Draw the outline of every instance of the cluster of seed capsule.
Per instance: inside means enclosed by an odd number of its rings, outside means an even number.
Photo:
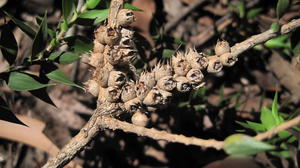
[[[221,71],[223,66],[231,66],[237,61],[237,57],[231,54],[229,44],[225,41],[218,41],[215,50],[216,56],[209,56],[199,53],[194,49],[189,49],[186,53],[178,52],[173,55],[169,61],[159,63],[150,71],[145,71],[137,76],[135,71],[131,62],[138,55],[133,40],[133,31],[128,27],[135,19],[132,11],[127,9],[121,9],[118,14],[116,19],[117,23],[117,27],[101,26],[95,31],[94,49],[89,58],[89,64],[94,67],[93,75],[92,79],[86,82],[87,90],[93,95],[98,97],[98,101],[102,104],[106,104],[110,108],[115,109],[116,113],[107,115],[118,115],[125,111],[131,113],[135,113],[131,120],[140,121],[141,117],[135,117],[142,115],[141,110],[152,111],[165,106],[170,102],[173,93],[180,92],[187,92],[202,87],[204,84],[203,80],[204,76],[202,72],[206,70],[207,72],[214,73]],[[144,115],[141,120],[144,120]]]

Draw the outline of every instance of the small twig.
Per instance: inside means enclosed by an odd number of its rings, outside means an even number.
[[[265,42],[279,35],[280,34],[286,34],[291,32],[300,26],[300,19],[296,19],[286,24],[281,27],[281,31],[278,33],[272,31],[271,29],[259,34],[252,36],[246,40],[240,43],[236,44],[232,47],[231,48],[231,53],[235,55],[238,55],[247,50],[257,45]]]
[[[187,145],[194,145],[202,147],[209,147],[214,148],[219,150],[223,148],[223,141],[219,141],[212,139],[208,139],[208,140],[192,137],[187,137],[183,135],[172,134],[165,131],[160,131],[153,128],[147,128],[131,124],[127,122],[123,122],[114,118],[106,117],[102,117],[97,124],[102,128],[108,128],[114,130],[119,129],[125,132],[135,133],[136,134],[140,136],[144,136],[157,140],[164,140],[168,142],[174,142],[181,143]]]
[[[165,25],[164,33],[168,33],[174,26],[188,14],[200,5],[205,2],[207,1],[205,0],[199,0],[195,2],[187,7],[183,9],[184,10],[179,13],[181,14],[177,14],[179,15],[175,17]]]
[[[260,140],[269,139],[273,137],[275,135],[281,131],[286,130],[299,124],[300,124],[300,115],[296,117],[279,125],[268,131],[258,134],[254,137],[256,140]]]

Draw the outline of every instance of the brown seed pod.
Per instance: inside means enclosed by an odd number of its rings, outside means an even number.
[[[133,81],[128,81],[130,82],[126,82],[122,88],[121,100],[124,102],[126,102],[130,100],[135,98],[136,96],[135,86]]]
[[[201,70],[206,68],[208,64],[208,60],[206,56],[205,56],[201,53],[199,53],[195,50],[190,48],[186,54],[185,55],[186,58],[190,65],[193,69],[201,69]]]
[[[105,89],[104,95],[105,99],[109,102],[117,102],[119,100],[121,93],[121,89],[117,87],[109,87]]]
[[[157,88],[153,88],[147,95],[143,101],[143,105],[144,104],[148,106],[152,106],[159,105],[163,100],[163,95],[161,93]]]
[[[135,17],[133,11],[128,9],[121,9],[118,13],[117,17],[118,25],[124,27],[124,26],[128,26],[135,21]]]
[[[131,38],[123,37],[121,38],[119,43],[120,47],[125,48],[130,48],[134,46],[134,43],[132,39]]]
[[[94,66],[92,67],[97,67],[103,65],[104,61],[104,57],[103,54],[98,52],[99,53],[91,53],[90,57],[89,58],[89,65]]]
[[[99,93],[99,87],[100,87],[98,83],[96,82],[98,81],[92,80],[89,80],[83,84],[86,86],[87,91],[93,95],[93,96],[97,97]]]
[[[230,52],[230,47],[228,42],[223,40],[222,41],[218,40],[216,45],[215,48],[215,54],[220,56],[221,55],[225,53]]]
[[[172,67],[168,61],[166,64],[164,64],[161,62],[160,62],[154,67],[153,71],[155,75],[155,80],[157,81],[162,78],[168,76],[172,76],[173,72]]]
[[[142,72],[139,79],[139,82],[141,82],[148,86],[149,88],[153,88],[154,87],[156,83],[155,79],[154,74],[153,72]]]
[[[136,111],[138,112],[135,112],[133,116],[131,118],[131,122],[135,125],[139,126],[144,127],[148,124],[148,118],[145,114],[140,111]]]
[[[179,76],[175,78],[176,83],[177,83],[176,87],[179,92],[187,92],[191,90],[192,88],[192,87],[189,80],[187,78],[183,76]]]
[[[130,30],[131,29],[122,28],[121,30],[121,34],[122,38],[127,38],[132,39],[134,35],[134,31]]]
[[[222,63],[221,62],[219,57],[217,56],[210,56],[209,58],[208,56],[209,61],[208,63],[207,72],[212,73],[216,73],[221,71],[223,67]]]
[[[170,103],[171,101],[172,95],[173,94],[169,92],[161,89],[159,89],[159,93],[162,95],[162,99],[161,102],[158,103],[161,105],[166,105]]]
[[[96,53],[103,53],[104,51],[105,46],[102,44],[98,42],[100,41],[94,40],[94,45],[93,52]]]
[[[103,68],[96,68],[96,69],[93,74],[93,79],[96,80],[101,87],[107,87],[108,85],[109,71]]]
[[[135,112],[139,109],[141,102],[138,98],[133,98],[135,99],[132,99],[124,103],[124,104],[126,111],[131,112]]]
[[[137,50],[130,48],[123,48],[119,49],[117,54],[122,58],[121,62],[124,63],[132,62],[137,56]]]
[[[152,89],[146,85],[146,84],[142,82],[138,82],[135,86],[135,88],[137,99],[138,97],[141,101],[145,99],[144,98],[147,96],[148,92]]]
[[[160,78],[157,82],[157,87],[160,89],[168,91],[172,91],[176,86],[176,82],[173,78],[173,76],[167,76]]]
[[[221,55],[220,58],[221,63],[225,66],[233,66],[238,59],[237,56],[234,55],[230,53],[225,53]]]
[[[106,44],[111,46],[117,43],[119,40],[121,36],[119,32],[118,34],[118,31],[112,28],[104,26],[100,26],[95,32],[95,39],[100,43],[104,45],[106,45]]]
[[[108,86],[114,86],[121,87],[126,81],[126,76],[123,72],[119,71],[111,71],[109,75],[108,82]]]
[[[151,106],[147,106],[146,108],[148,112],[153,112],[157,110],[159,108]]]
[[[192,69],[187,73],[186,78],[191,82],[189,83],[194,84],[199,83],[203,80],[204,76],[201,71],[202,70],[196,69]]]
[[[111,47],[107,45],[106,47],[105,45],[104,56],[105,60],[111,64],[111,65],[115,65],[121,62],[122,56],[123,55],[118,54],[119,50],[117,47]]]
[[[178,52],[177,55],[173,56],[172,56],[171,60],[172,62],[172,66],[175,73],[176,74],[180,76],[185,76],[190,69],[191,69],[190,65],[187,61],[184,55],[182,54],[184,53]]]

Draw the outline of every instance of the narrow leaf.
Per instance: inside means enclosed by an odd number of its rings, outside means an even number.
[[[252,19],[256,17],[263,9],[264,8],[254,8],[256,9],[252,9],[247,12],[247,19]]]
[[[136,7],[129,3],[125,3],[124,6],[125,9],[129,9],[135,11],[143,11],[143,10]]]
[[[63,54],[63,52],[59,51],[51,53],[49,57],[48,58],[48,59],[53,61],[54,60]]]
[[[262,123],[265,127],[265,128],[269,130],[273,128],[273,127],[277,125],[275,118],[273,116],[272,111],[265,107],[263,107],[261,112],[260,119]]]
[[[276,21],[271,24],[271,29],[274,33],[279,32],[280,28],[280,26],[279,21]]]
[[[31,38],[34,39],[34,38],[36,34],[36,33],[32,28],[25,24],[21,21],[17,19],[13,16],[6,12],[3,12],[9,17],[10,17],[13,22],[24,32]]]
[[[0,46],[3,57],[7,60],[10,65],[14,63],[17,56],[18,50],[17,42],[12,32],[11,31],[11,27],[10,29],[9,25],[5,25],[2,30],[1,33],[0,42]]]
[[[25,124],[15,116],[13,112],[8,108],[6,103],[4,99],[3,100],[1,96],[0,99],[0,120],[2,120],[18,124],[26,126],[28,125]]]
[[[162,58],[170,58],[175,52],[175,50],[168,49],[164,49],[162,53]]]
[[[77,54],[69,52],[66,52],[64,53],[61,55],[60,55],[59,59],[59,63],[64,64],[69,64],[79,59],[81,57]]]
[[[75,12],[75,5],[73,0],[62,0],[62,9],[64,20],[68,23],[70,17],[72,17],[74,12]]]
[[[87,19],[91,19],[102,18],[104,21],[108,16],[108,9],[104,9],[102,10],[90,10],[83,13],[78,16],[80,18]]]
[[[279,114],[278,109],[278,93],[276,90],[275,94],[272,104],[272,114],[276,122],[276,125],[280,124]]]
[[[93,43],[91,42],[85,42],[79,39],[77,39],[76,38],[75,43],[73,47],[74,52],[82,54],[90,51],[93,49]]]
[[[272,145],[259,141],[258,141],[251,137],[246,135],[240,134],[235,134],[226,138],[224,142],[224,149],[227,154],[232,155],[252,155],[261,152],[274,149],[275,147]]]
[[[43,84],[39,82],[32,77],[26,74],[17,72],[11,72],[9,76],[8,85],[8,87],[14,90],[19,91],[25,91],[34,90],[50,86],[52,86],[55,84]]]
[[[47,28],[47,15],[46,12],[41,23],[38,31],[34,39],[32,47],[32,53],[31,60],[33,60],[40,52],[44,50],[47,44],[47,35],[48,37]]]
[[[68,78],[61,70],[57,69],[58,70],[55,70],[47,74],[46,76],[50,79],[54,81],[61,82],[68,85],[77,87],[82,89],[84,88],[80,86],[69,80]]]
[[[282,16],[286,10],[289,6],[289,0],[278,0],[277,7],[276,5],[276,10],[277,18],[283,17]]]
[[[86,4],[85,5],[88,9],[92,9],[96,7],[101,1],[102,0],[87,0]]]

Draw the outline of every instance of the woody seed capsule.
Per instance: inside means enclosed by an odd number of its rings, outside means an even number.
[[[169,92],[161,89],[158,90],[161,95],[162,95],[162,100],[158,103],[161,105],[166,105],[170,103],[171,101],[172,95],[173,94]]]
[[[94,80],[88,80],[88,81],[84,83],[86,85],[87,91],[93,95],[93,96],[97,97],[99,93],[99,84]]]
[[[222,39],[222,41],[218,40],[216,45],[215,48],[215,54],[220,56],[221,55],[225,53],[230,52],[230,47],[228,42],[227,41],[223,41]]]
[[[208,63],[207,72],[212,73],[216,73],[221,71],[223,67],[222,63],[221,62],[219,57],[217,56],[210,56],[209,58],[208,56],[209,61]]]
[[[180,52],[178,52],[176,56],[173,56],[171,60],[172,62],[172,66],[175,73],[176,74],[180,76],[185,76],[190,69],[191,69],[190,65],[187,61],[184,55]]]
[[[151,89],[151,88],[146,85],[146,84],[142,82],[138,82],[135,86],[135,88],[137,99],[138,97],[141,101],[144,100],[144,99],[147,95]]]
[[[157,82],[157,87],[163,90],[170,91],[172,91],[176,86],[176,82],[173,78],[172,76],[167,76],[160,78]]]
[[[93,79],[95,79],[101,87],[107,87],[108,84],[109,72],[108,70],[100,68],[96,68],[96,69],[93,74]]]
[[[125,109],[129,112],[134,112],[138,110],[140,106],[141,101],[137,98],[133,98],[135,99],[132,99],[124,103]]]
[[[159,90],[155,88],[153,88],[146,96],[144,100],[143,99],[143,104],[147,105],[148,106],[153,106],[157,105],[161,103],[163,99],[163,96]]]
[[[199,53],[196,51],[192,49],[189,49],[185,56],[187,60],[193,69],[199,69],[201,70],[206,68],[208,64],[208,60],[207,57],[200,53]]]
[[[221,63],[225,66],[233,66],[238,59],[237,56],[234,55],[230,53],[225,53],[221,55],[220,58]]]
[[[164,64],[160,62],[154,67],[153,71],[155,75],[155,80],[157,80],[157,81],[162,78],[168,76],[172,76],[173,72],[172,67],[168,61],[166,64]]]
[[[133,81],[128,81],[130,82],[125,83],[123,87],[122,88],[121,100],[124,102],[126,102],[130,100],[135,98],[136,97],[136,93],[134,83]]]
[[[186,77],[191,83],[192,84],[196,83],[200,83],[204,77],[204,76],[201,71],[202,70],[196,69],[192,69],[187,73]]]
[[[93,52],[96,53],[103,53],[104,52],[104,48],[105,46],[96,40],[94,40],[94,47]]]
[[[176,83],[177,83],[176,87],[179,92],[187,92],[191,90],[192,88],[192,87],[189,81],[186,77],[182,76],[179,76],[175,78]]]
[[[121,89],[120,89],[117,87],[109,87],[107,88],[106,89],[106,93],[103,95],[107,95],[105,97],[108,102],[117,102],[119,100],[121,93]]]
[[[109,75],[108,82],[108,86],[114,86],[121,87],[126,81],[126,76],[123,72],[119,71],[111,71]]]
[[[103,54],[101,53],[91,53],[90,57],[89,58],[89,65],[94,66],[92,67],[97,67],[103,65],[104,61]]]
[[[135,112],[133,116],[131,118],[132,123],[135,125],[139,126],[144,127],[146,126],[148,122],[148,118],[145,114],[140,111],[136,111],[138,112]]]
[[[124,27],[124,26],[128,26],[129,25],[135,21],[135,17],[132,11],[133,10],[125,9],[121,9],[118,13],[117,17],[118,25]]]
[[[153,72],[142,72],[142,73],[139,79],[139,82],[141,82],[148,86],[149,88],[153,88],[154,87],[156,83],[155,79],[154,74]]]

